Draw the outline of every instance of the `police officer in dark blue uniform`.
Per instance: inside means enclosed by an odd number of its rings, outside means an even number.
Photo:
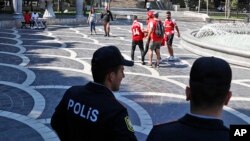
[[[117,47],[113,46],[106,46],[96,50],[93,56],[91,63],[92,67],[91,69],[94,81],[87,84],[83,86],[73,86],[66,91],[62,99],[59,104],[56,108],[55,112],[52,117],[51,122],[51,127],[55,130],[59,137],[63,141],[136,141],[133,128],[129,119],[127,110],[115,97],[111,91],[118,91],[120,86],[121,80],[125,77],[124,72],[124,66],[133,66],[133,62],[124,59],[121,54]]]
[[[190,113],[188,113],[181,118],[175,121],[154,126],[149,135],[146,141],[229,141],[229,129],[225,127],[221,119],[221,115],[223,110],[223,106],[228,104],[229,101],[232,94],[230,90],[230,86],[232,77],[232,72],[230,67],[228,63],[221,59],[213,57],[201,57],[195,61],[191,69],[190,76],[189,87],[186,88],[186,98],[189,102],[190,99]]]

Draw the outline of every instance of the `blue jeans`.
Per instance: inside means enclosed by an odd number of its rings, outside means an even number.
[[[91,34],[93,29],[95,32],[95,22],[91,22],[90,24],[90,28]]]

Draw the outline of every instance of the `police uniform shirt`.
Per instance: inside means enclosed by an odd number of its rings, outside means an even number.
[[[134,130],[128,117],[128,113],[126,108],[121,104],[116,99],[113,94],[109,89],[102,85],[93,82],[89,82],[86,86],[73,86],[67,90],[58,106],[56,108],[54,115],[52,116],[51,123],[52,128],[56,131],[58,135],[61,140],[74,141],[82,140],[91,141],[105,141],[103,140],[112,141],[135,141],[137,140],[134,134]]]
[[[185,116],[176,121],[171,122],[158,125],[155,125],[149,134],[147,141],[168,141],[166,140],[173,141],[229,141],[229,129],[223,125],[223,121],[219,119],[203,118],[188,114],[185,115]]]

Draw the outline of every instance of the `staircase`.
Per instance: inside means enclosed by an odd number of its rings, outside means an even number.
[[[111,4],[110,5],[111,7],[124,8],[144,8],[144,0],[112,0]]]
[[[145,0],[112,0],[112,1],[110,5],[111,7],[120,8],[142,8],[144,9]],[[166,9],[165,5],[163,4],[164,2],[164,0],[160,1],[162,2],[158,1],[151,1],[151,5],[152,9],[158,9],[162,10]]]

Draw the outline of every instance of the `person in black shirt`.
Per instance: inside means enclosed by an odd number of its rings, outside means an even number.
[[[133,128],[129,119],[127,110],[115,97],[112,91],[118,91],[122,80],[125,77],[124,72],[124,66],[134,66],[133,62],[124,59],[117,47],[113,46],[106,46],[100,48],[94,52],[91,64],[92,65],[91,69],[94,82],[90,82],[83,86],[73,86],[66,91],[62,99],[59,104],[56,108],[51,120],[51,127],[55,130],[59,137],[63,141],[136,141]]]
[[[190,99],[190,112],[178,120],[172,122],[156,125],[153,128],[149,134],[147,141],[212,141],[229,141],[229,129],[225,127],[221,119],[221,115],[223,110],[223,106],[228,104],[229,101],[232,94],[230,90],[231,81],[232,77],[232,72],[230,67],[228,63],[221,59],[213,57],[201,57],[196,60],[191,68],[189,85],[191,86],[186,88],[186,100],[189,101]]]
[[[105,7],[105,12],[102,12],[101,14],[101,18],[103,21],[104,30],[105,34],[104,36],[108,36],[109,37],[110,36],[109,32],[110,34],[110,20],[114,21],[113,20],[113,17],[111,12],[108,7]]]

